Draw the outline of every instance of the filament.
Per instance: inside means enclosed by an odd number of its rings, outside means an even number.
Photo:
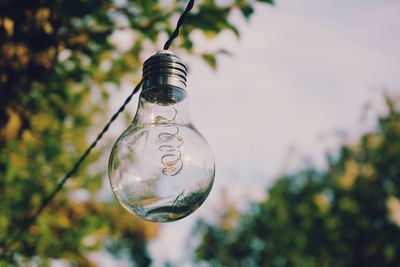
[[[174,113],[172,118],[167,118],[163,116],[156,116],[156,125],[167,128],[158,135],[159,140],[164,144],[159,147],[159,149],[163,154],[161,157],[160,161],[163,167],[162,172],[164,175],[173,176],[179,174],[183,167],[182,154],[180,148],[183,143],[183,138],[179,134],[179,128],[175,124],[175,119],[177,115],[177,110],[173,107]]]

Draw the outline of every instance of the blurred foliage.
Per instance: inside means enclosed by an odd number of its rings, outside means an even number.
[[[124,78],[135,79],[140,71],[144,52],[156,49],[171,33],[178,17],[185,7],[187,1],[127,0],[1,0],[0,5],[0,238],[0,255],[6,242],[27,216],[33,213],[43,200],[53,189],[57,182],[74,163],[87,146],[88,132],[96,117],[104,116],[109,96]],[[143,222],[128,214],[115,204],[102,201],[98,196],[105,172],[104,164],[89,172],[89,166],[98,160],[101,153],[97,152],[91,156],[44,213],[16,245],[16,252],[12,260],[23,265],[33,261],[41,265],[50,264],[52,259],[62,259],[79,266],[92,266],[88,253],[106,248],[115,255],[123,251],[129,251],[133,262],[141,266],[149,265],[151,260],[146,251],[146,241],[157,235],[157,225]],[[212,67],[216,67],[216,55],[227,51],[196,51],[190,31],[196,29],[211,38],[226,30],[239,36],[239,32],[230,20],[230,14],[235,10],[240,10],[246,19],[251,15],[255,1],[247,0],[215,1],[198,1],[175,45],[180,51],[203,57]],[[122,46],[126,39],[116,38],[120,34],[132,37],[132,45]],[[70,197],[75,194],[86,196],[79,201]]]
[[[204,222],[199,222],[197,233],[201,236],[201,242],[195,251],[195,260],[208,262],[212,266],[324,266],[400,266],[400,99],[387,98],[388,114],[379,118],[377,129],[362,136],[357,144],[342,146],[338,157],[328,156],[328,168],[322,172],[312,168],[280,178],[267,192],[267,199],[260,203],[253,203],[249,212],[242,214],[230,210],[222,217],[219,225],[210,225]]]

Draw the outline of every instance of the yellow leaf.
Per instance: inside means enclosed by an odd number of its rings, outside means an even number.
[[[314,196],[315,205],[316,204],[317,205],[321,212],[325,213],[326,212],[329,210],[330,204],[329,206],[329,201],[325,194],[321,193]]]
[[[6,125],[2,128],[0,130],[0,139],[9,140],[15,139],[17,136],[20,130],[22,125],[22,121],[20,117],[15,111],[10,108],[6,108],[6,114],[8,115],[8,119]]]
[[[398,198],[391,196],[386,201],[386,205],[389,212],[389,217],[396,225],[400,227],[400,201]]]
[[[344,173],[339,179],[339,183],[342,187],[344,189],[349,190],[353,185],[357,177],[358,173],[358,167],[357,163],[354,160],[350,159],[345,161],[345,169]]]
[[[9,36],[13,35],[14,31],[14,22],[10,19],[6,17],[6,19],[5,17],[0,25],[3,24],[4,27],[6,31]]]

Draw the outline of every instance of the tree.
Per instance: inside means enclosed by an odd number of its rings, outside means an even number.
[[[195,260],[208,262],[212,266],[400,266],[400,260],[400,120],[399,99],[387,98],[388,114],[380,118],[376,130],[361,137],[358,143],[342,146],[338,157],[328,156],[328,169],[321,171],[310,168],[295,174],[282,177],[268,190],[267,199],[263,202],[253,204],[250,212],[240,215],[234,224],[221,220],[221,225],[211,225],[200,221],[198,233],[201,237],[201,244],[195,249]]]
[[[155,46],[172,32],[176,17],[182,12],[186,3],[182,1],[175,1],[169,6],[158,0],[124,1],[100,0],[25,0],[21,1],[3,0],[0,4],[0,204],[2,208],[0,216],[0,255],[10,237],[53,189],[59,178],[71,167],[87,146],[87,136],[96,116],[104,115],[108,97],[124,78],[135,79],[143,62],[142,53],[145,46]],[[89,167],[100,157],[101,150],[91,157],[55,199],[45,213],[22,235],[15,248],[16,252],[11,260],[20,263],[29,262],[34,259],[40,264],[49,264],[51,259],[64,259],[77,265],[91,265],[86,254],[106,247],[113,253],[118,253],[123,248],[130,250],[133,262],[141,266],[148,265],[151,260],[146,251],[146,240],[156,235],[158,226],[140,221],[129,215],[113,202],[107,202],[98,197],[105,170],[89,171]],[[215,36],[226,29],[239,36],[238,31],[229,19],[229,13],[238,8],[246,19],[253,13],[254,1],[246,0],[225,1],[223,5],[216,1],[206,0],[198,3],[195,9],[188,17],[187,23],[175,45],[188,53],[202,56],[211,66],[215,67],[217,54],[225,51],[195,51],[190,33],[192,29],[198,29],[207,36]],[[117,31],[130,31],[134,39],[133,45],[127,50],[120,50],[109,38]],[[79,201],[70,198],[77,192],[87,197]]]

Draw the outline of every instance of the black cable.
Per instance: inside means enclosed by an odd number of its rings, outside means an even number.
[[[111,118],[98,135],[95,140],[87,149],[82,155],[72,168],[60,181],[50,195],[46,198],[44,200],[40,206],[33,215],[26,219],[21,223],[22,226],[18,229],[12,237],[10,237],[4,246],[2,251],[0,255],[0,259],[5,259],[12,260],[15,250],[8,254],[8,252],[20,238],[23,233],[28,230],[31,225],[35,223],[36,219],[40,216],[45,209],[63,187],[67,181],[78,169],[82,163],[91,152],[103,136],[108,130],[111,125],[124,110],[127,105],[131,100],[134,95],[140,90],[143,80],[141,80],[134,89],[131,93],[126,99],[123,104],[118,110]],[[166,42],[164,46],[164,50],[168,50],[171,44],[173,40],[178,36],[180,29],[183,25],[186,18],[191,9],[193,8],[195,0],[190,0],[187,5],[186,9],[184,11],[181,15],[177,23],[176,27],[174,31]]]
[[[163,49],[166,50],[168,50],[173,41],[179,34],[180,29],[182,25],[183,25],[185,21],[187,16],[193,7],[195,1],[193,0],[189,0],[189,1],[184,11],[181,15],[177,23],[177,25],[174,31],[171,35],[170,37],[165,44]]]

